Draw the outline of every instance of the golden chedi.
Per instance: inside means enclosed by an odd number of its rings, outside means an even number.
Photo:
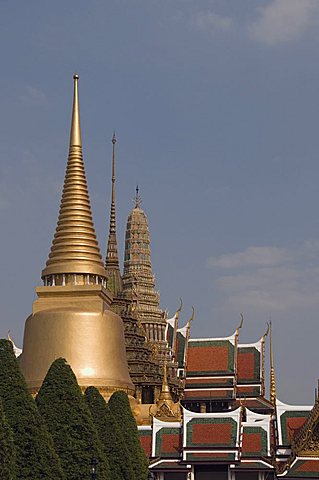
[[[110,310],[112,295],[106,288],[106,274],[96,236],[92,216],[83,160],[78,95],[78,76],[74,74],[74,96],[69,153],[59,215],[56,230],[48,260],[42,274],[44,286],[36,288],[37,298],[33,304],[32,314],[26,320],[23,344],[23,352],[20,358],[21,368],[31,392],[35,393],[39,388],[52,362],[59,357],[65,358],[71,366],[81,387],[95,385],[106,398],[116,390],[121,389],[133,395],[134,387],[129,375],[125,350],[124,330],[121,318]]]

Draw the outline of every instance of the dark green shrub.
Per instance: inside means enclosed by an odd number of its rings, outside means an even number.
[[[90,478],[90,465],[93,457],[98,460],[98,480],[110,480],[110,474],[107,461],[103,453],[90,411],[72,370],[65,360],[60,358],[53,362],[46,376],[36,399],[37,406],[52,436],[55,449],[60,459],[63,470],[68,480],[76,480]]]
[[[100,393],[95,387],[90,387],[86,389],[85,396],[89,407],[105,454],[108,460],[113,480],[132,480],[134,476],[133,468],[131,464],[131,458],[123,437],[113,415],[111,413],[109,407]]]
[[[118,427],[123,437],[128,450],[133,468],[135,480],[147,480],[148,470],[148,463],[144,452],[141,446],[138,433],[136,422],[130,407],[130,405],[127,394],[121,390],[113,394],[110,399],[108,405]]]
[[[10,342],[3,339],[0,342],[0,394],[6,418],[12,430],[16,453],[17,479],[22,480],[63,480],[64,477],[59,460],[54,450],[52,439],[48,432],[44,422],[36,407],[36,405],[30,393],[28,392],[25,380],[20,370]]]

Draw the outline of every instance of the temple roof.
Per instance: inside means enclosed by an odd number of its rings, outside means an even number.
[[[291,405],[285,404],[277,400],[276,405],[278,421],[278,428],[279,444],[282,445],[290,446],[294,437],[299,431],[307,419],[312,408],[311,406],[301,406]]]
[[[238,345],[237,370],[237,378],[238,384],[255,384],[261,382],[262,367],[261,356],[261,342],[253,345]]]
[[[190,339],[188,344],[187,365],[187,376],[210,376],[226,374],[232,375],[235,370],[235,336],[231,336],[223,339]]]
[[[184,427],[184,439],[183,443],[184,447],[202,447],[211,450],[215,448],[228,448],[235,449],[239,448],[240,428],[240,409],[231,412],[213,413],[208,413],[204,414],[191,412],[183,408]]]
[[[291,465],[288,470],[286,470],[281,474],[277,474],[278,478],[284,477],[288,479],[307,478],[312,478],[319,479],[319,457],[315,458],[301,457],[297,457]]]

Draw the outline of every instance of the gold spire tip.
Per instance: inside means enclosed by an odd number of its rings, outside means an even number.
[[[70,147],[73,146],[82,147],[80,119],[79,103],[78,84],[79,74],[73,74],[74,84],[73,100],[72,117],[71,125],[70,140]]]

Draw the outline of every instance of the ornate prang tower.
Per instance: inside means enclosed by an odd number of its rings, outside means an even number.
[[[159,293],[155,291],[155,278],[152,271],[150,245],[150,237],[147,218],[141,207],[141,199],[139,194],[138,186],[136,189],[135,206],[128,217],[126,230],[123,281],[123,296],[130,299],[135,302],[139,320],[143,327],[147,337],[157,351],[157,355],[162,364],[168,352],[165,336],[166,320],[166,314],[160,309],[159,302]]]
[[[128,370],[122,319],[110,309],[112,295],[106,288],[106,274],[96,236],[92,217],[82,154],[82,147],[78,93],[78,76],[74,75],[74,96],[69,153],[59,215],[56,230],[48,260],[42,274],[44,286],[36,288],[38,297],[33,304],[33,311],[26,321],[22,354],[20,358],[20,365],[30,390],[34,393],[39,389],[50,365],[58,357],[64,357],[71,365],[81,387],[92,385],[96,386],[106,398],[116,390],[121,389],[133,395],[134,389]]]

